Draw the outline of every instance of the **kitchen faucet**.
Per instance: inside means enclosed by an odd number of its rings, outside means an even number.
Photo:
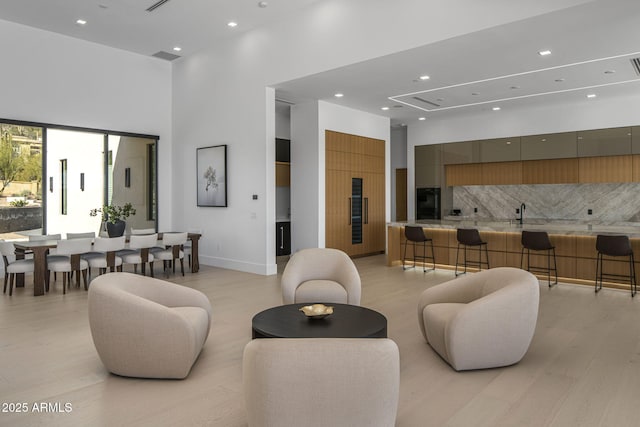
[[[522,225],[523,223],[524,212],[526,208],[526,206],[523,202],[520,207],[519,212],[520,216],[517,218],[516,219],[520,222],[518,223]]]

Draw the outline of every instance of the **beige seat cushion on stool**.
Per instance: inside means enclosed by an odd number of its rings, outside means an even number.
[[[196,290],[157,279],[128,273],[109,273],[92,280],[89,289],[88,306],[90,327],[96,349],[105,367],[112,373],[123,376],[149,378],[184,378],[188,375],[208,336],[212,311],[210,302],[204,294]]]
[[[243,358],[243,386],[249,427],[317,427],[338,426],[361,427],[391,427],[395,425],[399,393],[399,353],[397,345],[391,339],[290,339],[271,338],[267,339],[255,339],[246,345]]]
[[[419,299],[418,310],[419,324],[424,337],[434,350],[456,370],[480,369],[511,365],[520,361],[528,349],[534,333],[537,321],[539,301],[539,283],[535,276],[528,272],[517,268],[501,267],[466,275],[425,290]]]

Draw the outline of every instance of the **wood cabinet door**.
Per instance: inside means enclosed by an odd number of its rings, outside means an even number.
[[[518,161],[514,161],[512,162],[507,162],[485,163],[482,164],[482,185],[507,185],[522,184],[522,162]]]
[[[538,160],[522,161],[523,173],[523,184],[549,184],[578,183],[578,158],[568,158],[566,159],[554,159]]]
[[[454,164],[446,165],[445,170],[446,182],[446,186],[480,185],[482,181],[482,164],[476,163],[470,164]]]
[[[325,203],[325,247],[340,249],[351,255],[353,251],[351,240],[351,223],[350,218],[351,212],[351,173],[347,171],[326,170]]]
[[[624,156],[596,157],[587,157],[579,158],[579,183],[586,183],[626,182],[632,182],[632,155]]]
[[[364,213],[363,236],[363,245],[361,254],[370,254],[385,251],[385,175],[378,173],[363,173],[363,179]]]

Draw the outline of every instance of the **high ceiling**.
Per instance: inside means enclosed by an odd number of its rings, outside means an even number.
[[[439,114],[451,114],[500,109],[497,113],[523,105],[542,105],[553,102],[597,102],[602,99],[640,92],[640,74],[632,65],[631,59],[640,57],[640,0],[597,0],[552,13],[458,37],[406,51],[276,85],[276,97],[293,103],[319,99],[390,117],[393,124],[407,123]],[[242,32],[283,19],[319,0],[269,0],[264,8],[256,1],[222,0],[169,0],[150,12],[146,10],[159,0],[1,0],[0,18],[145,55],[161,52],[182,56],[186,56]],[[543,57],[538,52],[549,49],[552,53]],[[235,20],[239,25],[233,29],[226,25]],[[334,93],[344,93],[342,98],[335,98]],[[76,23],[79,18],[87,22],[83,25]]]
[[[163,2],[159,0],[1,0],[0,5],[0,19],[6,20],[145,55],[151,55],[160,51],[185,56],[209,46],[220,40],[282,18],[319,0],[270,0],[262,2],[250,0],[170,0]],[[239,24],[234,28],[227,27],[230,20]],[[146,10],[157,3],[162,4],[150,12]],[[83,25],[76,24],[78,18],[87,22]],[[177,46],[183,48],[179,53],[172,49]],[[267,7],[260,7],[258,3],[266,3]]]
[[[640,74],[632,65],[631,58],[640,58],[640,0],[599,0],[556,12],[470,34],[277,85],[277,97],[296,103],[311,99],[319,99],[390,117],[393,124],[407,123],[432,116],[498,109],[496,113],[523,105],[543,105],[555,102],[593,102],[615,96],[622,96],[632,93],[640,94]],[[544,56],[538,53],[550,49],[551,54]],[[344,97],[336,98],[334,93],[342,93]],[[422,75],[428,75],[430,79],[420,80]]]

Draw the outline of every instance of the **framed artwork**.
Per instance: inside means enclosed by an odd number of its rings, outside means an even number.
[[[227,172],[226,161],[227,145],[217,145],[219,146],[203,147],[197,149],[197,206],[208,207],[227,207]]]

